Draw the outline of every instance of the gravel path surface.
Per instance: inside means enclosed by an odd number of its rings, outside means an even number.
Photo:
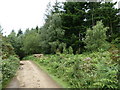
[[[23,65],[20,65],[20,69],[18,71],[16,75],[7,87],[8,88],[61,88],[56,82],[49,77],[49,75],[47,75],[47,73],[41,70],[36,64],[31,61],[27,60],[28,61],[21,61],[19,62]]]

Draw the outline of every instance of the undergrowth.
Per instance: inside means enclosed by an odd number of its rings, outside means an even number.
[[[40,65],[40,66],[45,67],[46,70],[54,76],[60,79],[64,82],[68,84],[68,86],[64,88],[67,88],[69,86],[71,88],[106,88],[118,88],[118,74],[117,76],[118,70],[118,62],[114,61],[111,56],[113,55],[107,51],[105,52],[94,52],[90,54],[91,53],[75,55],[71,54],[62,54],[48,55],[44,55],[46,56],[39,58],[35,58],[34,56],[30,56],[23,58],[26,59],[32,60],[34,61]]]

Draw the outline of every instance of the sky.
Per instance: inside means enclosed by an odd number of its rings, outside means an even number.
[[[44,21],[44,17],[47,6],[48,3],[50,2],[54,3],[56,1],[54,0],[0,0],[0,24],[3,29],[3,35],[8,35],[13,30],[15,30],[16,33],[20,28],[23,32],[28,28],[35,28],[37,26],[41,27],[42,25],[43,27]],[[120,0],[113,0],[114,2],[116,1],[120,1]],[[60,1],[65,1],[63,0],[57,0]],[[116,7],[118,7],[117,5]]]

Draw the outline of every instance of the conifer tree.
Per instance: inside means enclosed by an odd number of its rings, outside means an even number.
[[[109,47],[107,42],[106,39],[106,32],[108,29],[108,27],[104,27],[103,23],[101,22],[103,21],[99,21],[99,23],[98,21],[96,25],[91,28],[93,29],[88,28],[90,29],[87,29],[87,30],[84,42],[86,43],[86,46],[85,46],[88,51],[98,51],[102,49],[107,49],[105,48]]]

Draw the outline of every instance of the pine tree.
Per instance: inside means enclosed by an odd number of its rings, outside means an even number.
[[[99,23],[98,21],[96,25],[92,27],[92,31],[90,28],[87,30],[84,42],[86,43],[86,49],[89,51],[98,51],[102,49],[107,49],[105,48],[109,47],[107,42],[106,41],[106,32],[108,28],[109,27],[104,27],[103,23],[101,22],[103,21],[99,21]]]
[[[62,27],[65,31],[65,36],[63,40],[64,40],[64,41],[67,45],[67,47],[72,46],[74,50],[74,52],[79,49],[80,49],[82,50],[84,46],[83,41],[82,43],[82,39],[85,35],[86,27],[85,28],[85,23],[84,19],[85,19],[86,2],[65,2],[64,5],[63,9],[64,9],[61,16],[62,18]]]
[[[21,29],[19,29],[17,35],[17,37],[23,34],[23,33]]]

